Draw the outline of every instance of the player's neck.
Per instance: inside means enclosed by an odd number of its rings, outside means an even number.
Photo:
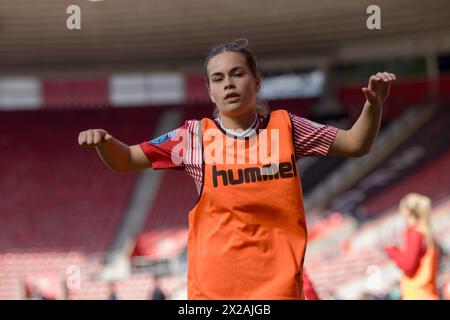
[[[248,128],[252,126],[252,125],[256,119],[256,114],[252,109],[252,111],[238,117],[231,117],[224,115],[220,114],[220,120],[223,127],[228,130],[237,130],[239,129],[243,131],[247,130]]]

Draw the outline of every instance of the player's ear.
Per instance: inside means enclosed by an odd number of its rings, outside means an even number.
[[[255,79],[256,89],[256,93],[258,93],[260,91],[261,87],[261,81],[262,81],[260,76],[258,75]]]

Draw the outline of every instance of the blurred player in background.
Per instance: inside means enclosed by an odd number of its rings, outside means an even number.
[[[396,76],[388,72],[381,72],[371,76],[367,87],[361,88],[366,100],[359,118],[350,130],[342,130],[310,121],[282,110],[271,111],[258,105],[256,97],[262,82],[255,57],[241,40],[217,45],[209,53],[204,64],[204,74],[210,98],[217,108],[218,113],[216,119],[187,120],[183,126],[148,142],[130,146],[124,144],[102,129],[92,129],[80,132],[78,140],[80,146],[94,146],[102,159],[112,170],[123,173],[150,168],[159,169],[173,168],[186,171],[195,181],[199,195],[197,202],[189,214],[188,265],[188,299],[304,299],[303,267],[307,238],[306,222],[300,177],[296,161],[304,156],[335,156],[356,157],[368,154],[375,140],[380,126],[383,103],[388,96],[390,83]],[[269,132],[278,131],[279,163],[274,164],[277,170],[271,174],[264,173],[262,169],[268,165],[259,159],[256,164],[248,164],[249,141],[265,129]],[[210,149],[213,142],[203,135],[212,130],[219,132],[218,139],[230,137],[233,142],[244,141],[246,154],[245,164],[231,164],[205,161],[205,151]],[[179,145],[180,135],[186,148],[178,159],[174,151]],[[227,156],[228,148],[223,148],[215,152]]]
[[[118,300],[117,289],[117,284],[114,282],[112,281],[108,283],[109,294],[108,299],[109,300]]]
[[[150,300],[166,300],[166,296],[161,288],[160,279],[159,281],[159,276],[155,274],[151,274],[152,286],[153,286],[150,296],[149,295]]]
[[[431,210],[431,199],[421,194],[413,193],[409,193],[400,200],[399,210],[406,222],[407,227],[404,233],[404,248],[400,249],[394,246],[389,246],[385,248],[386,252],[401,270],[404,274],[401,280],[401,295],[403,300],[428,299],[438,299],[438,293],[436,284],[439,262],[439,248],[434,239],[432,233],[429,214]]]

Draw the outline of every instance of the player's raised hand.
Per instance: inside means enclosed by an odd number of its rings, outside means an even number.
[[[387,72],[379,72],[375,75],[373,75],[369,78],[369,82],[367,87],[363,87],[362,90],[365,95],[367,100],[373,105],[380,105],[387,99],[389,92],[390,85],[391,81],[397,80],[395,74]]]
[[[80,132],[78,138],[78,142],[80,146],[91,147],[93,147],[98,146],[107,141],[111,139],[112,137],[106,130],[100,129],[91,129]]]

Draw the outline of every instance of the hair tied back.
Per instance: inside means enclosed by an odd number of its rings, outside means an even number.
[[[246,39],[244,38],[240,38],[235,40],[234,41],[235,46],[236,44],[237,49],[242,49],[247,47],[248,46],[248,42],[250,42]]]

